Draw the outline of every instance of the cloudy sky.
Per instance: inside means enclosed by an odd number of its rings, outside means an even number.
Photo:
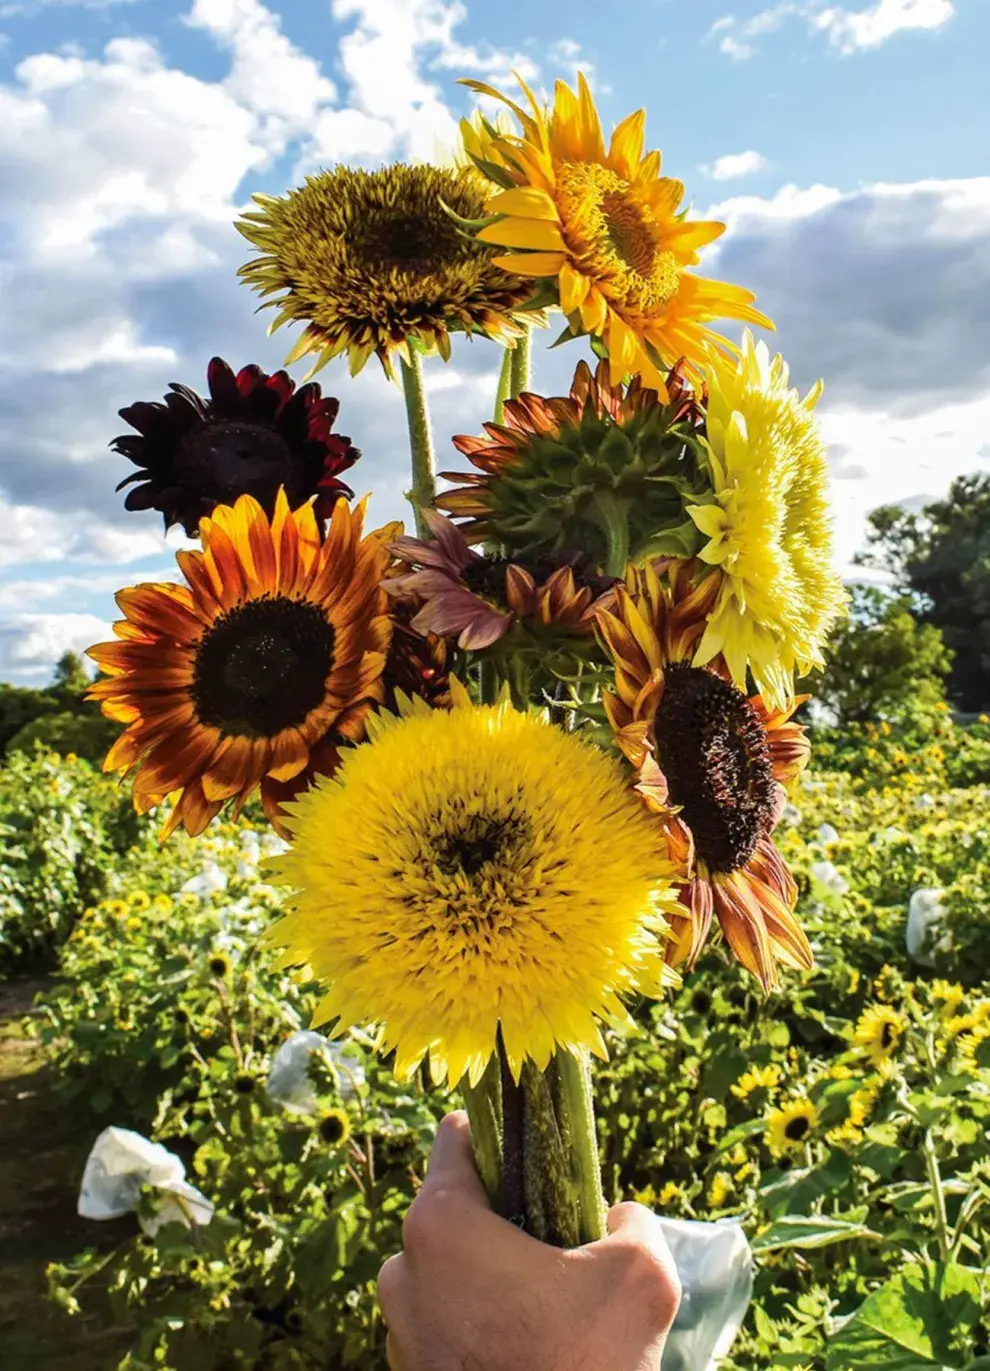
[[[607,125],[645,104],[649,144],[662,147],[667,171],[686,180],[696,212],[723,216],[730,228],[705,270],[756,289],[799,384],[826,378],[822,415],[832,451],[840,551],[846,561],[861,540],[864,513],[888,499],[924,502],[962,471],[990,469],[990,177],[987,172],[989,0],[788,0],[765,7],[753,0],[499,0],[117,0],[0,0],[0,680],[46,681],[60,652],[104,637],[118,586],[172,575],[172,556],[155,513],[125,515],[114,484],[132,468],[107,450],[122,404],[159,397],[172,379],[202,390],[209,357],[279,366],[292,336],[266,337],[266,320],[233,272],[247,254],[231,223],[253,190],[280,191],[317,166],[431,156],[471,104],[455,79],[464,74],[505,81],[513,67],[543,87],[583,66],[592,81]],[[401,397],[371,364],[357,381],[331,367],[320,378],[342,401],[340,426],[366,453],[354,484],[373,491],[376,522],[401,515],[405,460]],[[438,448],[446,458],[449,433],[475,429],[490,401],[497,358],[487,346],[460,344],[450,367],[429,366]],[[538,383],[562,388],[579,355],[575,345],[537,359]]]

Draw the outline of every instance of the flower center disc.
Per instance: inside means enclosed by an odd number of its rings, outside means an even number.
[[[177,480],[191,491],[207,495],[213,500],[227,495],[232,500],[245,493],[261,498],[269,497],[280,485],[291,486],[294,466],[289,448],[278,432],[268,426],[231,420],[204,423],[190,430],[183,438],[177,462]]]
[[[517,846],[527,830],[524,822],[518,817],[508,816],[504,817],[482,813],[466,816],[458,831],[442,834],[434,842],[434,859],[438,868],[446,875],[464,874],[469,877],[477,876],[484,868],[501,862],[511,850]]]
[[[731,872],[746,865],[760,838],[771,830],[774,811],[775,787],[765,726],[742,692],[705,669],[676,664],[667,668],[664,691],[655,724],[657,758],[668,782],[672,802],[681,807],[684,819],[693,835],[698,854],[712,872]]]
[[[797,1116],[789,1121],[786,1125],[784,1129],[785,1136],[792,1142],[799,1142],[808,1134],[810,1127],[810,1122],[806,1116]]]
[[[280,596],[266,596],[237,606],[217,619],[202,637],[196,654],[191,692],[200,720],[229,734],[253,737],[271,737],[286,728],[300,725],[324,698],[326,681],[333,663],[334,629],[317,605]]]

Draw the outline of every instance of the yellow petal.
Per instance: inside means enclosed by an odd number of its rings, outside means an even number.
[[[523,248],[542,251],[563,251],[567,247],[557,224],[539,220],[508,218],[487,226],[479,231],[476,236],[479,241],[502,246]]]
[[[558,219],[557,208],[552,198],[546,191],[531,187],[518,187],[513,189],[500,191],[489,199],[486,206],[488,212],[532,219],[554,221]]]
[[[608,156],[608,163],[614,171],[628,181],[632,181],[636,175],[642,154],[645,130],[645,110],[641,109],[629,115],[617,125],[612,135]]]
[[[556,277],[567,260],[566,254],[562,252],[536,251],[528,253],[512,253],[499,255],[492,259],[495,265],[506,271],[519,275],[537,277]]]
[[[565,314],[569,314],[579,309],[587,298],[590,288],[590,282],[586,277],[572,267],[569,263],[565,263],[559,273],[559,287],[561,308]]]

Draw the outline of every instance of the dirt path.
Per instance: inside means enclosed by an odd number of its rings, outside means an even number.
[[[45,1268],[50,1261],[64,1260],[88,1246],[99,1246],[105,1236],[74,1214],[78,1180],[91,1137],[81,1135],[49,1090],[37,1045],[23,1034],[22,1021],[45,982],[24,980],[0,984],[0,1368],[4,1371],[112,1371],[128,1342],[117,1332],[106,1332],[80,1316],[68,1318],[45,1298]]]

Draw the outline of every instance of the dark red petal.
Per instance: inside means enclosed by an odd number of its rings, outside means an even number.
[[[153,484],[149,483],[129,490],[124,503],[126,509],[130,511],[139,511],[159,507],[159,493]]]
[[[248,364],[237,373],[235,382],[237,391],[241,397],[249,396],[257,387],[267,384],[268,379],[263,370],[256,364]]]
[[[231,368],[221,357],[214,357],[209,363],[207,376],[212,405],[219,412],[225,414],[235,414],[239,407],[240,394],[237,381]]]
[[[165,406],[159,402],[137,402],[118,411],[120,417],[140,433],[147,436],[164,426],[171,429],[171,415]]]

